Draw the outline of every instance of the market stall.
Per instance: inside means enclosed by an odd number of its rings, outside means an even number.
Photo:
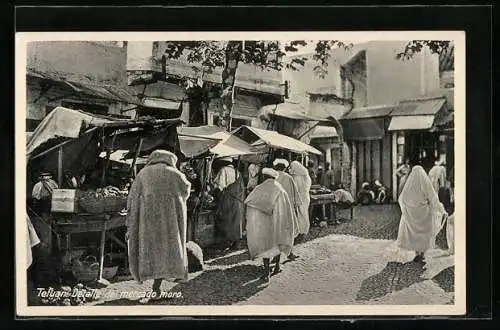
[[[214,161],[225,157],[240,158],[244,156],[256,155],[262,152],[263,148],[253,147],[244,141],[220,128],[215,126],[202,126],[198,127],[179,127],[178,130],[181,151],[186,157],[188,165],[183,167],[191,170],[184,171],[188,178],[198,179],[199,189],[192,189],[192,196],[190,205],[188,205],[188,213],[189,217],[188,226],[188,239],[195,241],[202,247],[213,245],[216,241],[215,236],[215,215],[217,206],[216,199],[213,195],[213,188],[211,180],[213,175],[212,170]]]
[[[254,147],[266,145],[269,149],[266,158],[260,159],[260,163],[266,164],[270,164],[275,155],[280,151],[282,156],[290,159],[290,154],[283,156],[283,151],[291,153],[304,155],[309,154],[322,155],[322,152],[311,146],[300,141],[279,133],[272,131],[245,126],[242,126],[231,133],[235,136],[247,142]],[[330,221],[337,221],[337,209],[341,208],[345,208],[345,205],[337,202],[334,192],[326,188],[319,185],[313,185],[310,191],[311,200],[309,212],[311,221],[315,220],[313,215],[317,208],[320,208],[321,214],[321,220],[327,219],[327,208],[329,209]],[[353,218],[353,209],[350,205],[350,217]]]
[[[75,277],[88,280],[95,277],[105,284],[107,270],[111,278],[117,267],[104,267],[106,257],[113,258],[113,251],[105,253],[107,239],[126,252],[127,245],[124,239],[124,233],[128,187],[138,171],[142,156],[146,155],[155,149],[167,149],[180,154],[178,137],[175,127],[180,124],[181,120],[141,120],[119,119],[107,116],[100,116],[57,106],[40,124],[27,142],[27,174],[28,214],[44,224],[55,234],[57,241],[57,248],[64,253],[65,266],[72,270]],[[37,184],[36,179],[44,172],[57,173],[57,187],[51,193],[50,213],[44,217],[33,209],[32,188]],[[98,257],[92,255],[96,262],[85,264],[73,250],[72,238],[73,234],[86,234],[99,232]],[[48,235],[45,244],[52,246],[52,235]]]

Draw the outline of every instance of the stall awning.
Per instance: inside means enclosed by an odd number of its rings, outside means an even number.
[[[426,130],[431,128],[433,124],[434,120],[434,116],[430,115],[420,115],[418,116],[400,116],[392,117],[389,126],[388,131],[406,130]]]
[[[323,154],[318,150],[298,140],[278,133],[274,131],[271,131],[248,126],[241,126],[231,133],[254,146],[258,146],[267,145],[273,148],[284,149],[299,153],[311,153],[319,155]]]
[[[213,147],[220,143],[220,140],[216,139],[201,138],[197,137],[185,136],[179,135],[179,139],[180,147],[182,154],[187,158],[192,158],[197,157],[206,153]]]
[[[381,117],[375,118],[365,118],[349,120],[345,120],[342,122],[344,137],[345,140],[352,141],[365,141],[382,139],[385,135],[385,118]]]
[[[301,104],[289,102],[282,103],[263,106],[259,112],[261,116],[272,116],[279,117],[296,120],[315,121],[328,121],[327,119],[318,117],[312,116],[307,113],[307,109],[302,106]]]
[[[448,111],[446,105],[446,97],[438,97],[436,98],[418,99],[414,100],[402,101],[396,109],[391,114],[391,121],[388,130],[390,131],[405,130],[427,130],[432,128],[436,117],[441,117]]]
[[[338,137],[337,131],[335,127],[327,126],[316,126],[312,131],[309,137],[312,139],[315,138],[327,138]]]
[[[166,127],[179,124],[183,121],[179,119],[171,119],[148,121],[115,118],[108,116],[90,114],[85,112],[61,107],[57,107],[46,116],[38,126],[31,136],[27,143],[27,156],[31,157],[37,149],[41,153],[41,147],[51,140],[70,139],[75,139],[80,137],[85,131],[94,127],[111,127],[114,129],[122,129],[135,127],[148,126],[155,127],[153,126]]]
[[[226,140],[222,141],[211,149],[210,151],[218,157],[221,157],[251,155],[260,153],[265,152],[268,148],[258,147],[254,147],[239,138],[235,136],[229,136]]]
[[[179,110],[181,105],[181,101],[177,101],[169,100],[158,98],[145,98],[143,101],[143,105],[146,107],[151,108],[155,108],[165,110],[175,110],[175,111]]]
[[[179,135],[198,137],[222,140],[227,139],[231,134],[224,129],[214,125],[204,125],[206,126],[191,127],[181,126],[177,127],[177,131]]]

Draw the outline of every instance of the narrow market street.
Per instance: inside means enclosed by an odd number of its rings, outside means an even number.
[[[327,304],[448,304],[453,303],[454,296],[453,291],[454,259],[442,249],[428,251],[425,269],[411,261],[413,256],[411,252],[404,255],[398,254],[394,243],[397,233],[399,214],[398,205],[356,206],[353,222],[347,221],[339,225],[322,228],[313,227],[304,243],[297,245],[293,252],[301,257],[293,262],[284,262],[281,273],[273,277],[268,285],[259,279],[262,270],[260,261],[251,261],[243,243],[238,250],[224,254],[206,250],[205,271],[190,274],[188,283],[163,282],[161,289],[166,293],[170,292],[172,297],[156,301],[150,301],[149,304],[196,305],[227,305],[231,304],[254,305],[287,304]],[[140,301],[133,293],[150,291],[152,280],[139,284],[129,278],[118,278],[106,288],[100,289],[100,298],[89,304],[96,305],[137,305]],[[340,211],[342,218],[348,218],[348,211]]]

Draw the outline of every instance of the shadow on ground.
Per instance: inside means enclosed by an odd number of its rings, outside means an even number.
[[[443,270],[431,279],[436,283],[446,292],[453,292],[454,290],[454,265]]]
[[[415,262],[399,263],[401,262],[389,262],[383,270],[377,274],[370,276],[362,282],[361,287],[356,297],[356,301],[366,301],[382,297],[392,292],[401,290],[424,280],[422,276],[425,270],[424,264]]]
[[[250,256],[247,250],[243,250],[239,252],[238,253],[220,257],[216,259],[206,261],[206,264],[210,266],[226,266],[235,265],[250,259]]]
[[[357,236],[357,237],[369,239],[379,239],[396,240],[400,217],[400,210],[398,204],[385,204],[379,205],[355,206],[353,219],[350,220],[349,210],[337,210],[337,217],[343,219],[342,224],[328,226],[323,228],[312,226],[308,234],[295,244],[299,245],[315,239],[327,236],[333,234]],[[241,249],[247,249],[246,240],[242,239],[233,250],[228,251],[219,246],[210,247],[204,249],[204,254],[205,260],[219,258],[231,252]],[[238,262],[246,260],[231,256],[225,261],[215,261],[208,264],[214,265],[229,265],[234,261]],[[241,258],[245,257],[242,254]]]
[[[182,292],[182,298],[172,298],[159,301],[150,301],[148,305],[230,305],[247,299],[265,288],[265,283],[258,278],[262,275],[262,268],[254,265],[239,265],[225,270],[218,269],[206,270],[198,276],[186,283],[178,284],[169,291],[174,292]],[[98,306],[113,305],[139,305],[138,300],[120,299],[109,301],[98,304]]]

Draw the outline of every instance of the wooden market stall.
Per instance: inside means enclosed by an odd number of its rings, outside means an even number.
[[[105,250],[107,237],[126,250],[126,243],[111,232],[115,229],[124,227],[126,212],[122,212],[126,207],[127,187],[137,173],[137,159],[142,155],[150,153],[153,149],[166,149],[179,154],[180,151],[176,128],[182,121],[178,119],[156,120],[139,120],[119,119],[107,116],[99,116],[58,106],[44,119],[30,137],[27,146],[27,170],[28,214],[32,217],[40,218],[56,235],[58,248],[68,254],[72,248],[72,234],[100,232],[98,265],[98,279],[103,282]],[[57,188],[53,192],[49,219],[43,219],[30,208],[30,192],[39,174],[46,171],[57,174]],[[118,150],[124,151],[124,159],[128,155],[132,155],[132,161],[115,176],[111,177],[112,168],[111,164],[117,160],[110,157]],[[50,235],[46,244],[53,246]],[[111,182],[115,187],[109,187]]]
[[[288,159],[291,153],[304,155],[309,154],[322,155],[322,152],[311,146],[288,136],[272,131],[246,126],[242,126],[232,132],[234,136],[238,137],[253,146],[259,146],[266,145],[269,149],[266,159],[261,160],[263,164],[270,165],[278,150],[283,150],[289,152],[288,156],[283,156]],[[337,214],[337,210],[341,205],[337,203],[333,192],[323,187],[313,186],[310,192],[311,197],[310,210],[310,219],[314,220],[313,215],[316,208],[320,207],[322,219],[327,218],[327,206],[330,211],[330,220],[336,221]],[[351,220],[353,217],[353,208],[350,207]]]
[[[202,126],[198,127],[178,127],[178,132],[181,151],[191,163],[199,163],[196,167],[196,172],[200,179],[200,188],[198,192],[192,191],[196,195],[193,199],[195,204],[188,208],[188,214],[189,218],[188,225],[188,240],[192,240],[202,247],[206,247],[216,243],[215,226],[216,221],[215,216],[216,205],[212,196],[209,188],[212,175],[212,166],[214,161],[220,158],[227,157],[239,158],[243,156],[247,156],[256,155],[264,151],[262,148],[254,147],[239,138],[232,135],[223,129],[216,126]]]

